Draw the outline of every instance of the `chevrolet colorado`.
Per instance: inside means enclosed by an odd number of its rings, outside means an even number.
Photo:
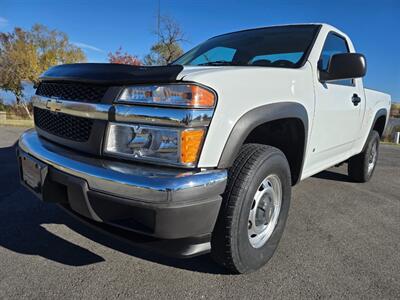
[[[224,34],[207,40],[167,66],[147,67],[110,64],[75,64],[55,66],[41,76],[34,102],[35,129],[28,130],[19,139],[17,152],[20,168],[21,182],[44,201],[57,203],[82,220],[102,230],[130,240],[139,239],[141,244],[168,254],[189,257],[209,252],[216,261],[232,272],[243,273],[257,270],[271,258],[282,235],[288,215],[292,186],[312,175],[342,162],[348,163],[349,179],[358,182],[368,182],[376,166],[380,138],[386,125],[391,100],[389,95],[363,88],[362,78],[366,72],[366,61],[363,55],[356,53],[353,44],[346,34],[327,24],[304,24],[260,28]]]

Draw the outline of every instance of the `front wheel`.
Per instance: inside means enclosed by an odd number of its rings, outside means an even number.
[[[368,137],[363,152],[350,158],[348,164],[348,174],[351,179],[357,182],[365,182],[369,181],[372,176],[375,169],[378,158],[379,150],[379,143],[380,139],[377,131],[372,131]]]
[[[215,261],[234,273],[245,273],[257,270],[267,263],[275,251],[283,232],[289,209],[291,193],[291,179],[289,166],[285,156],[278,148],[257,144],[246,144],[242,148],[229,173],[227,189],[224,194],[224,199],[212,237],[211,244],[212,248],[211,253]]]

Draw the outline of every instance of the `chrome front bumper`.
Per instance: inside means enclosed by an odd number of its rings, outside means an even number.
[[[22,134],[18,143],[19,149],[55,169],[65,173],[85,180],[90,190],[122,198],[149,203],[177,203],[209,198],[215,196],[221,195],[225,190],[227,178],[227,170],[219,170],[191,171],[186,170],[151,166],[143,164],[137,164],[93,157],[85,155],[66,149],[39,137],[35,130],[31,129]]]

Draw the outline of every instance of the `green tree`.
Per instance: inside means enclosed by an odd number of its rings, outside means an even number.
[[[6,109],[6,104],[5,106],[4,101],[1,97],[0,99],[0,111],[5,111]]]
[[[4,90],[13,92],[17,98],[22,97],[22,82],[23,80],[34,82],[40,72],[39,62],[35,46],[29,39],[28,33],[19,28],[15,28],[14,32],[10,33],[0,33],[0,88],[4,89]]]
[[[183,54],[183,50],[180,45],[181,43],[185,41],[185,36],[183,31],[180,26],[175,20],[168,16],[163,16],[160,20],[160,26],[159,30],[155,33],[159,41],[153,45],[150,50],[149,54],[145,56],[144,61],[146,65],[165,65],[173,61]]]
[[[27,103],[23,99],[23,87],[22,82],[27,81],[33,83],[37,82],[40,75],[42,73],[50,67],[58,64],[79,62],[87,60],[82,50],[70,43],[68,37],[65,33],[55,30],[51,30],[41,24],[35,24],[28,32],[20,28],[14,28],[13,32],[5,33],[0,33],[0,88],[6,91],[10,91],[15,95],[17,104],[24,106],[29,116],[30,116]]]
[[[46,26],[39,24],[35,24],[29,33],[30,40],[36,48],[40,67],[43,71],[54,65],[87,61],[85,55],[80,48],[70,43],[66,33],[56,30],[49,30]]]

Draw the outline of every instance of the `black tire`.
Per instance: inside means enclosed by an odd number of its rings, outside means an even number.
[[[227,187],[216,225],[213,232],[211,242],[211,255],[215,261],[233,273],[248,273],[257,270],[267,263],[275,251],[282,236],[289,210],[291,194],[291,178],[289,165],[285,156],[279,149],[269,146],[257,144],[246,144],[241,149],[239,154],[229,172]],[[281,185],[281,207],[275,228],[266,243],[258,248],[252,246],[248,235],[249,217],[250,209],[254,209],[253,198],[261,183],[269,175],[279,177]]]
[[[371,131],[366,142],[363,152],[350,158],[348,162],[348,174],[351,179],[356,182],[368,182],[371,178],[374,172],[379,154],[379,143],[380,139],[379,135],[377,131]],[[371,160],[375,160],[374,161],[372,169],[369,167]],[[376,146],[376,155],[373,159],[373,150]]]

